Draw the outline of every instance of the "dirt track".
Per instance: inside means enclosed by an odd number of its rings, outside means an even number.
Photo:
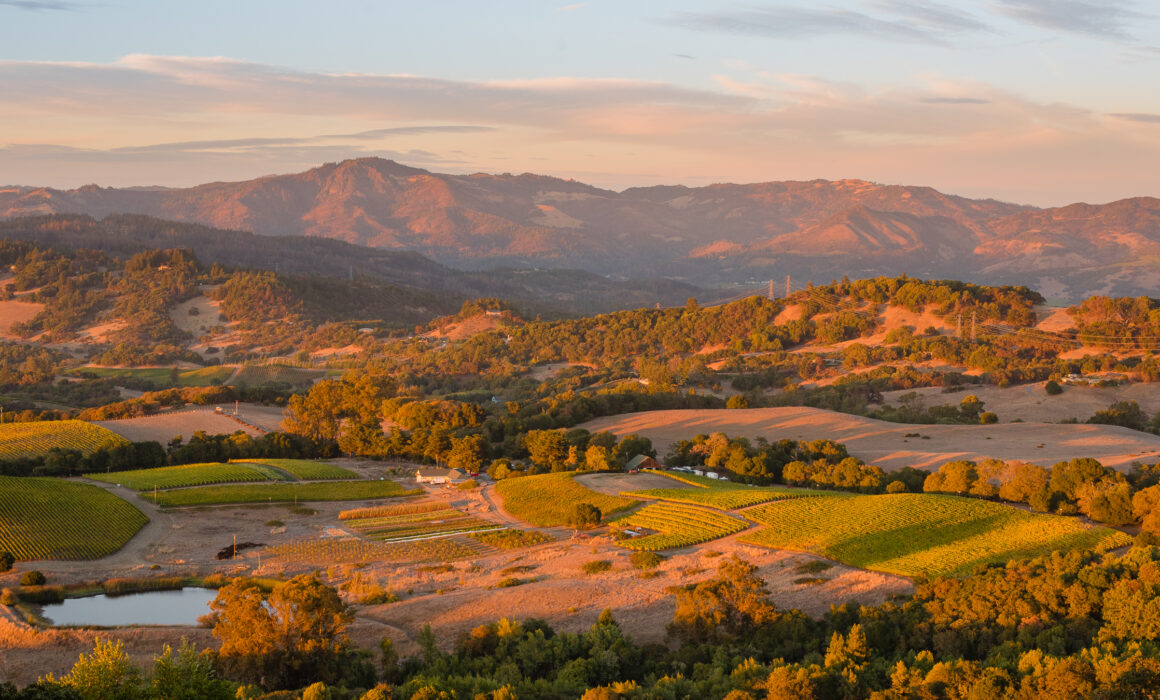
[[[831,439],[845,443],[851,454],[890,471],[910,466],[930,469],[950,460],[965,459],[977,460],[990,457],[1049,465],[1076,457],[1093,457],[1110,466],[1127,471],[1134,461],[1160,462],[1160,437],[1114,426],[1037,423],[1013,423],[990,425],[926,425],[898,424],[812,408],[790,407],[784,408],[650,411],[599,418],[577,426],[593,432],[608,431],[618,435],[633,433],[649,438],[662,455],[671,443],[703,433],[724,432],[733,437],[810,440]]]

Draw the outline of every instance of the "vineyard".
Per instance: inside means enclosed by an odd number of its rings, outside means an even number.
[[[263,458],[261,459],[235,460],[242,463],[266,465],[283,471],[300,480],[326,480],[359,479],[358,474],[346,469],[330,463],[303,459],[285,459]]]
[[[604,516],[635,506],[639,502],[632,499],[598,493],[583,486],[573,479],[575,472],[559,472],[501,480],[495,487],[502,498],[504,509],[515,517],[541,527],[559,526],[566,524],[576,504],[584,502],[596,506]]]
[[[100,378],[129,378],[149,382],[160,387],[176,386],[181,387],[206,387],[225,383],[235,371],[231,365],[188,370],[179,370],[176,374],[176,382],[174,382],[173,370],[169,367],[140,368],[82,367],[75,371],[76,375],[91,375]]]
[[[375,506],[341,511],[338,516],[338,520],[355,520],[367,518],[386,517],[403,515],[427,513],[448,508],[447,504],[436,502],[423,502],[398,505],[389,505]]]
[[[324,370],[316,370],[278,365],[269,365],[265,366],[244,366],[239,369],[233,380],[234,385],[259,386],[277,384],[284,384],[294,386],[307,385],[326,374]]]
[[[964,575],[978,565],[1036,556],[1058,550],[1113,548],[1131,543],[1129,535],[1104,527],[1091,527],[1074,518],[1033,513],[982,500],[931,494],[899,494],[895,495],[851,496],[837,495],[781,501],[746,511],[746,515],[768,526],[743,536],[742,541],[769,547],[813,552],[853,566],[904,575]]]
[[[9,551],[19,560],[48,559],[96,559],[116,552],[148,523],[148,518],[134,506],[97,486],[55,479],[0,476],[0,551]]]
[[[46,456],[52,448],[79,450],[87,455],[101,448],[127,443],[125,439],[106,429],[86,422],[75,420],[10,423],[0,424],[0,459],[33,458]]]
[[[697,488],[659,488],[622,492],[621,495],[634,498],[650,500],[658,500],[697,505],[728,511],[787,498],[793,498],[823,493],[801,489],[790,489],[775,487],[757,487],[682,473],[657,471],[652,473],[665,476]]]
[[[217,484],[243,482],[268,481],[269,473],[243,464],[203,463],[178,466],[87,475],[87,478],[108,483],[118,484],[137,491]]]
[[[554,537],[550,534],[537,531],[530,531],[510,529],[504,529],[495,531],[471,533],[470,537],[480,542],[500,549],[509,550],[529,547],[554,541]]]
[[[165,507],[173,507],[254,503],[362,500],[417,495],[421,490],[407,490],[394,481],[337,481],[334,482],[253,484],[206,486],[165,491],[156,495],[156,504]],[[142,493],[141,497],[150,500],[155,499],[153,493]]]
[[[324,565],[335,563],[364,563],[384,561],[402,562],[444,561],[468,558],[488,552],[487,545],[455,537],[399,542],[377,542],[354,538],[335,538],[303,540],[268,548],[265,553],[275,558],[286,558],[294,561],[317,562]]]
[[[616,526],[622,532],[637,529],[653,530],[657,533],[620,541],[620,545],[634,550],[651,551],[689,546],[705,542],[742,531],[749,526],[746,522],[718,512],[681,504],[659,503],[649,505],[627,517],[617,521]]]
[[[343,520],[344,524],[363,537],[374,540],[387,541],[420,538],[434,538],[480,530],[495,529],[499,527],[496,523],[478,518],[448,506],[442,508],[416,513],[402,513]]]

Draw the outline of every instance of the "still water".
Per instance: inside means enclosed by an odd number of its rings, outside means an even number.
[[[104,595],[66,599],[63,603],[43,605],[43,616],[57,626],[196,625],[198,617],[212,612],[207,604],[216,597],[217,591],[203,588],[185,588],[180,590],[146,592],[112,597]]]

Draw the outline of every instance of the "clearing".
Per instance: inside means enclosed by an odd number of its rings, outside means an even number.
[[[240,430],[255,437],[263,433],[258,428],[240,422],[232,416],[232,405],[229,412],[216,413],[214,407],[197,407],[166,411],[158,414],[133,418],[105,421],[95,421],[92,425],[101,426],[133,442],[156,441],[164,445],[178,434],[188,439],[196,431],[201,430],[211,435],[218,434],[231,434]],[[248,422],[248,412],[242,411],[239,418]]]

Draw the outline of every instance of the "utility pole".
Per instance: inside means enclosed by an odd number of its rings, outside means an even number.
[[[786,284],[786,298],[790,297],[791,291],[791,279],[789,274],[787,274],[785,282]]]
[[[774,300],[774,284],[773,279],[769,279],[768,297],[770,301]]]

